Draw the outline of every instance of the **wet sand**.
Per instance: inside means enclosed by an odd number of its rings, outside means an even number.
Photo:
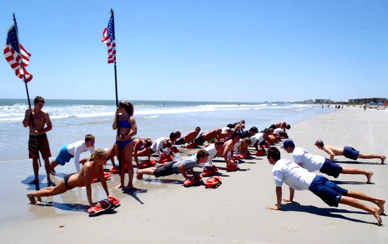
[[[146,193],[138,193],[134,196],[124,194],[113,188],[118,182],[117,174],[108,184],[110,191],[121,200],[121,206],[112,213],[90,218],[85,211],[88,207],[84,189],[74,189],[59,196],[46,198],[46,201],[54,201],[53,206],[35,206],[28,204],[26,193],[34,188],[21,183],[24,179],[17,179],[17,173],[4,169],[0,187],[4,197],[0,201],[1,212],[0,234],[4,243],[31,243],[37,241],[59,243],[83,242],[92,243],[123,243],[124,241],[134,243],[302,243],[388,243],[388,231],[385,225],[377,227],[373,216],[363,211],[342,205],[337,208],[329,207],[309,191],[297,192],[293,203],[283,205],[283,211],[270,211],[265,208],[276,203],[275,188],[271,167],[265,157],[256,157],[239,165],[241,171],[227,173],[221,159],[214,164],[219,167],[223,183],[218,189],[207,189],[202,185],[189,188],[182,187],[182,176],[171,176],[158,179],[151,179],[145,176],[146,180],[134,182],[136,187],[147,189]],[[339,146],[352,146],[362,153],[386,154],[388,144],[386,123],[388,116],[386,111],[363,110],[358,108],[346,108],[339,111],[298,122],[292,126],[289,134],[296,144],[312,153],[328,157],[324,152],[317,149],[313,144],[316,139],[321,139],[327,144]],[[336,157],[337,163],[346,167],[352,167],[375,171],[372,180],[373,184],[365,184],[365,176],[355,175],[341,175],[335,182],[348,189],[361,191],[378,198],[388,199],[388,165],[379,165],[378,159],[353,161],[340,157]],[[105,197],[100,184],[93,184],[93,199],[97,200]],[[26,171],[31,165],[24,162],[18,162],[12,166]],[[288,188],[283,186],[283,197],[288,197]],[[290,155],[281,150],[283,157],[291,159]],[[383,224],[388,220],[386,216],[382,216]],[[57,182],[61,177],[55,177]]]

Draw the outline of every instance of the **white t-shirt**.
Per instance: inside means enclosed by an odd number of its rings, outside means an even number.
[[[80,154],[88,150],[92,153],[96,150],[95,149],[94,147],[87,147],[85,143],[85,140],[81,140],[74,143],[70,144],[67,145],[67,149],[68,153],[74,156],[74,160],[76,169],[79,174],[80,170],[80,164],[79,162],[80,158]]]
[[[311,184],[316,175],[307,171],[307,170],[301,167],[292,161],[285,159],[279,159],[275,164],[272,171],[274,176],[276,186],[281,187],[283,182],[292,188],[296,190],[307,190]]]
[[[257,143],[255,142],[260,143],[264,141],[264,137],[263,133],[257,133],[253,136],[251,136],[251,142],[252,140],[251,146],[253,146]]]
[[[298,164],[302,163],[302,167],[306,169],[310,172],[314,172],[321,169],[325,161],[325,158],[321,156],[311,154],[302,148],[298,147],[296,147],[295,149],[294,147],[293,155],[294,161]]]
[[[216,158],[217,156],[217,151],[215,147],[215,144],[213,143],[211,144],[204,149],[209,153],[208,160],[209,164],[212,165],[212,160]]]
[[[241,144],[242,139],[240,139],[239,142],[235,143],[234,146],[234,152],[237,153],[239,152],[238,148],[239,149],[238,147],[242,145]]]
[[[161,151],[164,147],[164,142],[165,138],[163,137],[161,137],[154,141],[152,145],[151,144],[151,149],[160,157],[162,153]]]
[[[284,131],[280,128],[276,128],[273,132],[275,134],[279,134]]]

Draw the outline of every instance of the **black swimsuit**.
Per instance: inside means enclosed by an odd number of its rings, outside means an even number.
[[[67,189],[71,189],[73,188],[69,187],[68,182],[68,180],[70,177],[71,176],[76,173],[72,173],[72,174],[65,175],[63,179],[64,179],[65,185]]]

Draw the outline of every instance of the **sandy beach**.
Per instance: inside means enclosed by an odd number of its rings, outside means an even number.
[[[275,188],[271,166],[265,157],[256,157],[239,165],[240,171],[227,173],[220,157],[214,164],[219,167],[223,183],[218,189],[206,189],[203,185],[187,188],[182,185],[183,176],[172,176],[156,179],[147,177],[142,181],[135,180],[134,185],[138,188],[142,188],[147,190],[132,197],[114,189],[119,180],[116,174],[108,184],[110,191],[121,200],[121,206],[111,213],[92,218],[85,212],[88,207],[85,189],[74,189],[59,196],[45,198],[53,202],[53,206],[35,206],[28,204],[26,193],[34,189],[18,182],[12,185],[14,173],[3,170],[4,177],[0,180],[0,189],[12,188],[0,201],[1,212],[0,235],[3,243],[113,243],[274,243],[388,243],[387,217],[382,215],[383,226],[378,227],[374,217],[368,213],[344,205],[334,208],[328,206],[309,191],[297,192],[293,203],[283,205],[283,211],[272,211],[265,209],[276,203]],[[301,121],[292,125],[289,135],[296,145],[304,148],[311,153],[329,157],[324,152],[317,149],[314,145],[315,139],[321,139],[327,144],[339,146],[351,146],[365,153],[386,154],[388,112],[346,107],[342,110]],[[372,184],[365,184],[365,177],[357,175],[341,175],[335,182],[346,189],[357,190],[378,198],[388,199],[388,165],[379,165],[378,159],[352,161],[340,156],[335,158],[337,163],[345,167],[353,167],[373,171]],[[93,200],[105,198],[101,184],[93,184]],[[288,198],[288,187],[283,186],[283,196]],[[292,156],[281,150],[283,158],[292,159]],[[20,163],[20,167],[30,167],[32,165]],[[335,179],[327,176],[331,180]]]

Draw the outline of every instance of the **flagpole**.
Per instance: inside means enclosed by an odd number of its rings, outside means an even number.
[[[117,74],[116,59],[115,57],[114,66],[115,84],[116,105],[117,111],[119,107],[118,96],[118,89]],[[118,151],[119,155],[117,155],[117,156],[119,163],[119,174],[121,177],[122,172],[121,171],[121,149],[119,145],[118,147]],[[117,128],[117,137],[121,136],[120,135],[120,130],[119,115],[116,116]],[[113,19],[114,20],[114,12],[112,8],[111,10],[111,15]],[[113,24],[113,35],[115,38],[115,25]]]
[[[18,45],[20,58],[20,64],[22,68],[23,72],[23,77],[26,91],[29,108],[31,112],[30,113],[30,118],[32,126],[33,130],[35,126],[34,123],[33,115],[31,109],[31,104],[28,87],[26,79],[26,71],[23,62],[23,58],[21,52],[20,44],[18,35],[18,31],[16,19],[14,12],[13,14],[13,18],[16,29],[16,37]],[[38,154],[38,160],[40,168],[41,166],[41,161],[39,155],[39,151]],[[35,139],[37,139],[37,138],[35,134]],[[38,146],[39,148],[39,144],[37,144]]]

